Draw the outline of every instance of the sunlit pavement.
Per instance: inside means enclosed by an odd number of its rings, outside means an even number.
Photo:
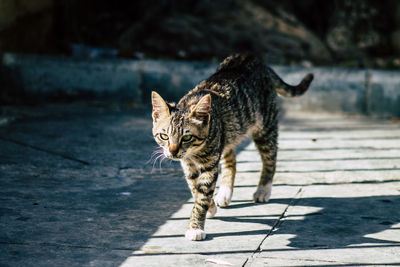
[[[400,123],[396,121],[337,116],[311,116],[304,114],[286,118],[281,122],[279,159],[270,203],[254,204],[251,199],[258,180],[260,161],[253,144],[247,141],[237,156],[238,171],[232,204],[226,208],[219,208],[215,218],[206,220],[207,239],[200,242],[186,241],[184,235],[193,202],[179,165],[152,156],[156,146],[151,134],[151,116],[146,112],[114,111],[87,107],[67,105],[30,110],[34,116],[23,116],[0,127],[0,226],[0,265],[9,266],[220,266],[400,266]]]

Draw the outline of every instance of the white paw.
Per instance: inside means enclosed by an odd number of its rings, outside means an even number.
[[[215,215],[217,211],[217,209],[216,205],[214,205],[208,209],[206,217],[209,218],[213,218]]]
[[[253,198],[254,202],[265,202],[269,201],[270,197],[271,197],[272,183],[269,183],[264,186],[258,187],[256,192],[253,194]]]
[[[185,234],[185,238],[192,241],[197,241],[204,240],[206,238],[206,234],[204,230],[198,229],[188,229]]]
[[[215,203],[220,207],[225,207],[229,205],[231,201],[232,194],[232,190],[227,186],[225,185],[221,185],[219,189],[218,193],[214,198]]]

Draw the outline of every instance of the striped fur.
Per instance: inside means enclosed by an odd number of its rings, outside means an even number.
[[[215,205],[222,207],[229,205],[232,194],[236,170],[235,147],[247,135],[251,136],[261,156],[262,162],[262,169],[257,190],[253,196],[254,202],[263,202],[268,201],[271,191],[272,180],[275,172],[277,152],[278,124],[277,115],[277,93],[283,96],[291,97],[303,94],[307,89],[313,78],[313,74],[309,74],[296,86],[291,86],[283,82],[276,73],[262,62],[253,56],[241,54],[229,57],[222,62],[214,75],[199,84],[179,101],[176,105],[167,103],[154,91],[152,95],[153,111],[153,134],[156,141],[164,150],[164,154],[167,158],[180,161],[195,203],[190,218],[190,222],[185,237],[192,240],[201,240],[205,238],[204,226],[207,211],[209,211],[208,217],[212,217],[216,211]],[[221,173],[222,179],[219,193],[213,198],[218,176],[218,166],[220,162],[222,167]]]

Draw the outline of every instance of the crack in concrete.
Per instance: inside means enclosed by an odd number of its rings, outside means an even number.
[[[314,162],[319,161],[317,162],[336,161],[350,161],[369,160],[396,160],[400,159],[400,157],[357,157],[351,158],[353,157],[349,157],[347,158],[330,158],[302,159],[278,159],[279,162]],[[247,160],[243,160],[241,161],[237,161],[238,164],[243,163],[258,163],[258,161],[253,160],[251,161]]]
[[[278,150],[281,151],[296,152],[299,151],[327,151],[346,150],[361,151],[365,150],[376,151],[396,151],[400,150],[400,147],[383,147],[361,146],[356,146],[352,147],[332,147],[322,148],[324,147],[316,148],[309,147],[299,148],[282,148]],[[250,148],[252,149],[247,149],[244,151],[249,152],[254,152],[258,150],[254,149]]]
[[[372,172],[372,171],[377,172],[396,171],[400,171],[400,168],[399,168],[393,167],[395,168],[369,168],[371,169],[366,168],[362,168],[356,169],[357,168],[351,169],[345,169],[317,170],[305,170],[291,171],[289,170],[277,171],[274,173],[322,173],[341,172],[361,172],[365,171]],[[246,170],[244,171],[237,171],[237,173],[259,173],[259,170]]]
[[[247,258],[243,264],[242,267],[251,266],[253,259],[255,259],[262,251],[261,247],[262,245],[266,240],[278,227],[282,222],[282,220],[285,216],[286,213],[290,206],[294,205],[298,200],[301,196],[303,189],[301,188],[300,187],[296,194],[292,199],[280,216],[275,222],[274,224],[265,237],[262,239],[257,248],[252,254],[252,255]]]
[[[39,242],[41,243],[31,242],[8,242],[0,241],[0,245],[7,245],[28,246],[33,246],[38,247],[36,246],[53,247],[76,248],[77,249],[91,249],[102,250],[107,249],[125,251],[132,251],[136,250],[134,248],[130,248],[106,247],[91,246],[79,245],[67,244],[57,243]]]
[[[22,146],[35,150],[47,153],[53,155],[61,157],[65,159],[80,163],[81,164],[86,165],[90,165],[90,163],[86,161],[76,158],[64,153],[52,151],[47,149],[42,148],[29,144],[13,139],[0,136],[0,140],[2,140],[8,142],[9,142]]]
[[[305,259],[299,258],[286,258],[286,260],[299,261],[317,263],[334,263],[336,264],[331,266],[400,266],[400,263],[394,262],[396,263],[373,263],[367,262],[369,263],[355,262],[347,262],[328,260],[318,260],[306,258]],[[259,258],[268,259],[273,259],[282,260],[282,258],[276,257],[261,257]]]
[[[286,260],[299,261],[314,262],[319,263],[317,262],[326,263],[332,263],[349,264],[362,264],[360,263],[348,262],[344,262],[329,260],[318,260],[310,259],[292,258],[286,258]],[[275,257],[270,257],[266,256],[268,257],[261,257],[259,258],[268,259],[281,259],[283,258]]]
[[[305,187],[319,185],[341,185],[360,184],[376,184],[395,183],[400,182],[400,179],[390,179],[388,180],[383,180],[379,181],[369,180],[358,181],[344,182],[317,182],[306,184],[288,184],[286,183],[274,184],[274,186],[300,186]]]

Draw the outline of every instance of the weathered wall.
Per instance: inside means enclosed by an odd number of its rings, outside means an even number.
[[[139,104],[149,104],[151,91],[156,90],[169,101],[176,101],[199,82],[213,73],[217,67],[217,63],[208,63],[156,60],[88,60],[59,57],[34,56],[13,54],[5,54],[2,59],[0,71],[0,87],[7,88],[33,96],[43,96],[62,93],[76,95],[89,92],[94,95],[103,96],[112,96]],[[368,70],[362,69],[285,67],[281,66],[274,66],[275,71],[287,82],[291,84],[296,84],[309,72],[314,73],[315,78],[308,92],[303,97],[283,100],[283,108],[292,111],[336,112],[354,114],[361,114],[381,116],[400,116],[400,73],[396,71]]]

